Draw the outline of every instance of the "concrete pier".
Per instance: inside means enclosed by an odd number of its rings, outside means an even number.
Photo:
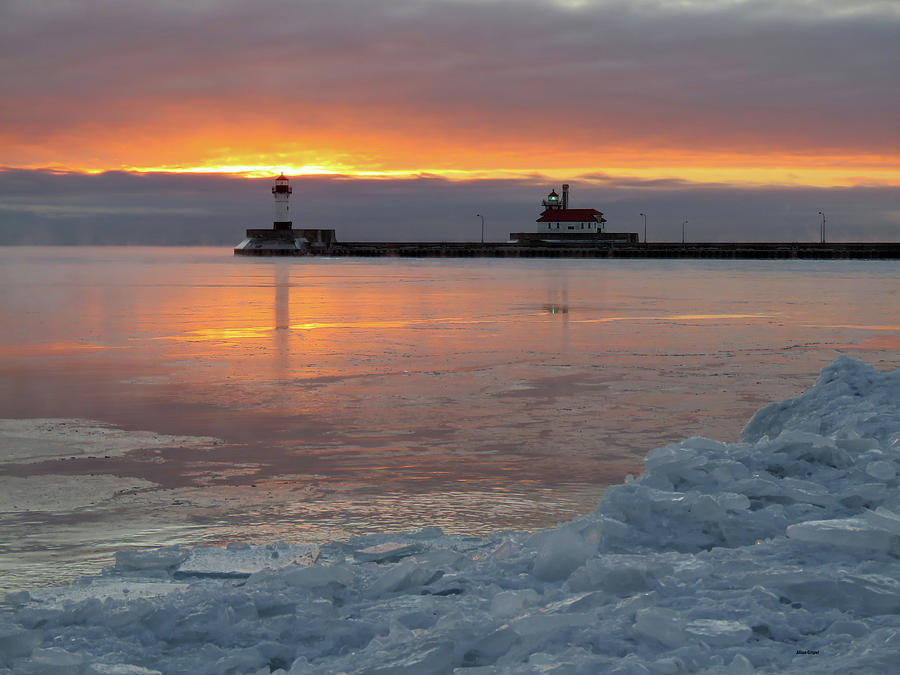
[[[339,242],[333,228],[293,228],[288,201],[292,192],[288,178],[281,174],[276,179],[272,190],[276,203],[275,219],[272,228],[251,228],[246,230],[246,238],[234,248],[234,254],[243,256],[422,257],[466,258],[471,257],[515,258],[684,258],[755,259],[900,259],[900,242],[847,243],[747,242],[641,243],[637,232],[604,232],[606,220],[597,209],[571,209],[568,203],[568,184],[564,184],[562,202],[554,189],[542,203],[543,209],[535,232],[512,232],[506,242]],[[822,239],[825,238],[823,215]]]
[[[309,250],[304,254],[337,257],[351,256],[368,257],[440,257],[455,258],[478,257],[509,258],[687,258],[735,259],[900,259],[900,242],[856,243],[789,243],[767,242],[689,243],[607,243],[543,242],[533,241],[518,243],[435,242],[335,242]],[[283,255],[303,255],[287,251]]]

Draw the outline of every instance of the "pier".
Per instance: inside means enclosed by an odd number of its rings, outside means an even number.
[[[272,193],[275,198],[275,217],[272,228],[251,228],[246,230],[246,237],[234,249],[234,255],[254,256],[400,257],[411,258],[685,258],[736,259],[900,259],[900,242],[825,243],[824,218],[821,242],[642,242],[637,232],[606,232],[603,212],[592,208],[569,208],[569,184],[562,185],[562,199],[553,189],[541,205],[544,209],[537,221],[536,230],[531,232],[512,232],[508,242],[339,242],[334,228],[294,228],[289,203],[292,190],[288,178],[282,174],[275,179]]]
[[[307,254],[336,257],[354,256],[365,257],[423,257],[465,258],[476,257],[511,258],[676,258],[744,259],[900,259],[900,242],[856,243],[780,243],[776,242],[666,243],[539,242],[535,241],[491,243],[469,242],[341,242],[335,241],[326,246],[309,248]],[[303,254],[298,251],[281,254]]]

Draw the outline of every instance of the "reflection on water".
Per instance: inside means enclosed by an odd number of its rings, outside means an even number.
[[[66,527],[77,525],[81,551],[46,513],[5,519],[0,547],[12,575],[40,564],[41,552],[56,541],[63,552],[104,550],[123,544],[278,539],[317,541],[365,532],[436,524],[458,533],[547,526],[591,509],[607,485],[637,471],[645,451],[694,434],[734,440],[749,416],[766,402],[798,394],[839,352],[860,356],[882,369],[898,367],[898,328],[888,319],[898,315],[898,264],[890,261],[356,260],[243,260],[214,249],[0,249],[0,313],[14,319],[0,324],[0,417],[77,417],[162,433],[217,436],[226,442],[212,449],[154,449],[117,457],[0,466],[0,475],[103,474],[144,479],[157,488],[117,497],[66,519]]]
[[[285,260],[285,264],[275,265],[274,284],[275,291],[274,306],[274,326],[275,332],[273,349],[275,357],[275,368],[281,377],[285,377],[290,371],[291,360],[290,329],[290,291],[291,287],[290,274],[290,267]]]
[[[567,315],[569,311],[569,308],[567,304],[548,303],[543,305],[543,309],[547,312],[552,315]]]

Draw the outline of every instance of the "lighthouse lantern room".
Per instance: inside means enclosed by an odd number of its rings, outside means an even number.
[[[292,221],[289,209],[289,200],[292,189],[289,183],[289,179],[282,173],[275,179],[275,184],[272,188],[272,193],[275,199],[275,207],[274,230],[292,230]]]

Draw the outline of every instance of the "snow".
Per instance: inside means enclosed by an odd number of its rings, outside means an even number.
[[[823,370],[815,386],[799,397],[764,407],[749,422],[739,444],[696,438],[650,452],[643,475],[608,489],[596,511],[542,533],[500,532],[484,538],[447,536],[435,527],[402,534],[376,535],[316,547],[299,544],[186,548],[119,552],[115,566],[69,587],[9,594],[0,618],[0,671],[20,673],[597,673],[783,673],[892,672],[900,661],[900,371],[885,373],[844,356]]]

